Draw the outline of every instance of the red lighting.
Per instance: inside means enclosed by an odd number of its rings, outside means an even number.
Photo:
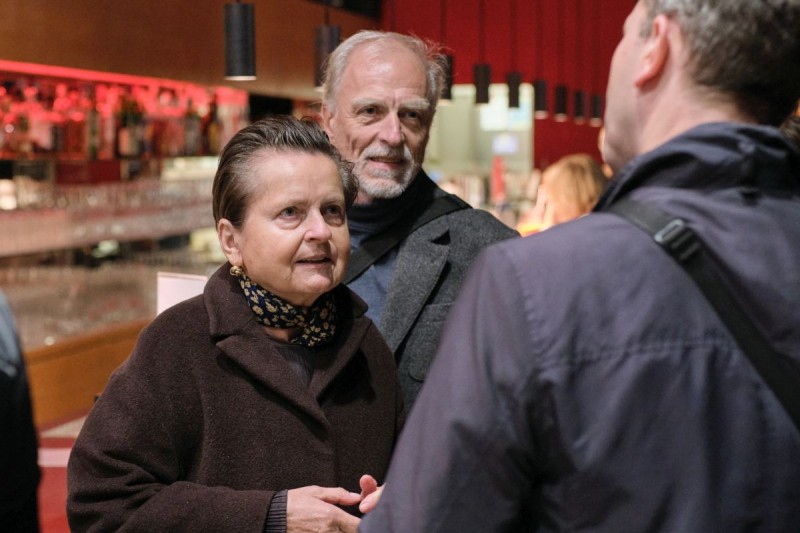
[[[191,94],[192,90],[198,88],[198,84],[168,79],[98,71],[51,65],[47,65],[6,60],[0,59],[0,71],[28,75],[77,80],[133,86],[147,86],[173,89],[178,92]],[[247,92],[229,87],[215,87],[220,103],[241,104],[247,104]]]

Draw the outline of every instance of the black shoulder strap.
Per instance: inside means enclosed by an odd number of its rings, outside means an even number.
[[[421,212],[417,211],[418,215],[413,215],[401,218],[398,222],[383,232],[365,239],[361,244],[351,255],[346,271],[343,283],[348,284],[381,257],[393,248],[407,236],[434,219],[451,212],[462,209],[469,208],[469,204],[448,193],[447,195],[434,198]]]
[[[624,218],[644,231],[682,266],[695,282],[721,318],[742,350],[787,411],[796,426],[800,431],[800,369],[789,358],[773,349],[715,272],[711,259],[705,251],[701,242],[682,219],[670,216],[656,208],[624,197],[610,206],[608,211]]]

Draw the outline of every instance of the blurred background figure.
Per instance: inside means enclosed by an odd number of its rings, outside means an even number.
[[[608,181],[599,164],[587,154],[575,154],[564,157],[544,170],[539,185],[534,206],[528,211],[521,215],[517,229],[522,236],[544,230],[554,225],[574,219],[588,213],[592,209],[602,193]]]
[[[782,132],[790,138],[794,143],[794,144],[800,148],[800,115],[792,115],[782,124],[781,128]]]
[[[37,460],[37,441],[34,427],[26,373],[15,324],[5,297],[0,291],[0,531],[7,533],[26,533],[39,531],[37,501],[37,492],[40,476]]]

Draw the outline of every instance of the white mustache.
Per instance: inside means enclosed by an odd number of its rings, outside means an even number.
[[[397,158],[402,160],[407,163],[412,161],[412,154],[407,146],[403,145],[402,148],[393,149],[389,147],[375,146],[369,147],[362,152],[362,158]]]

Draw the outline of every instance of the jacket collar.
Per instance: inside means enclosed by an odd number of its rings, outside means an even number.
[[[366,304],[343,284],[334,289],[338,315],[337,333],[333,342],[316,350],[315,370],[309,388],[302,385],[262,326],[252,315],[237,280],[228,273],[230,265],[226,263],[211,276],[205,288],[203,299],[209,318],[211,338],[220,350],[250,376],[325,425],[327,421],[319,402],[330,385],[358,352],[370,322],[366,320],[356,320],[366,312]]]
[[[636,187],[663,187],[708,190],[729,187],[751,187],[769,189],[796,189],[800,184],[800,150],[775,127],[736,123],[707,123],[688,130],[651,151],[636,157],[616,175],[596,206],[594,211],[601,211]],[[794,170],[787,173],[787,166]]]
[[[423,226],[401,243],[381,319],[382,331],[391,350],[396,352],[418,317],[436,286],[439,282],[446,265],[449,252],[449,241],[441,238],[449,231],[449,224],[444,216]]]

